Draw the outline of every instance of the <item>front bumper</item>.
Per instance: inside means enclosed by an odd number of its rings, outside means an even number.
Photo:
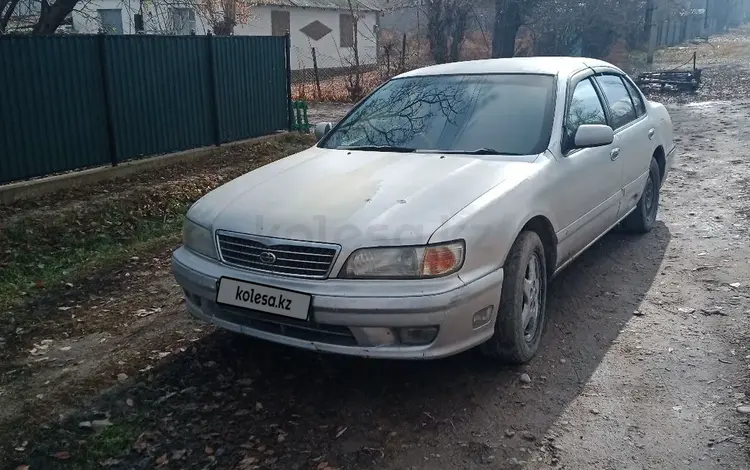
[[[183,247],[173,253],[172,266],[176,280],[185,291],[188,310],[193,316],[228,330],[287,345],[317,351],[373,358],[410,359],[429,359],[450,356],[479,345],[493,335],[503,278],[502,269],[467,284],[456,279],[421,281],[398,281],[308,280],[266,275],[233,268],[195,254]],[[310,320],[304,321],[216,304],[217,284],[222,276],[312,294]],[[400,344],[396,329],[438,327],[439,331],[431,343],[418,346]],[[492,306],[492,318],[484,325],[474,328],[473,322],[474,314]]]

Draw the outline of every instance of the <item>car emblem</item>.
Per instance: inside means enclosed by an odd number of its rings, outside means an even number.
[[[265,264],[273,264],[275,263],[277,259],[275,255],[273,253],[269,252],[263,252],[259,254],[260,260],[260,261]]]

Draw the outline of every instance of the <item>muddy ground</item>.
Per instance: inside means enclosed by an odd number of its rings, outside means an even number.
[[[167,264],[174,240],[95,276],[87,285],[37,304],[34,312],[47,326],[15,342],[7,340],[0,373],[0,460],[1,467],[70,468],[406,469],[497,469],[516,468],[675,469],[748,468],[749,415],[737,411],[750,401],[750,191],[750,33],[743,31],[659,55],[662,64],[677,63],[682,54],[697,49],[706,65],[706,86],[694,95],[661,95],[655,98],[668,102],[678,139],[679,157],[662,191],[662,205],[655,231],[643,237],[614,232],[605,237],[555,280],[549,294],[549,324],[540,354],[525,368],[503,368],[471,352],[446,360],[425,363],[358,360],[301,352],[225,333],[189,319]],[[339,118],[346,108],[330,104],[311,111],[311,121]],[[527,385],[518,379],[523,372],[532,378]]]

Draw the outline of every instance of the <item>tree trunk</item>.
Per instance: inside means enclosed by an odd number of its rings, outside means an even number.
[[[492,49],[492,58],[502,58],[513,57],[515,53],[515,44],[517,35],[522,23],[522,11],[521,0],[495,0],[495,19]]]
[[[0,0],[0,34],[5,34],[7,26],[15,8],[19,0]],[[5,10],[3,14],[4,8]]]
[[[447,41],[448,33],[445,29],[446,25],[443,2],[440,0],[431,0],[428,7],[428,36],[431,55],[437,64],[446,62],[447,50]]]
[[[455,22],[452,34],[452,38],[450,50],[450,61],[455,62],[460,60],[460,49],[464,38],[468,16],[468,9],[459,7],[453,13],[453,17]]]
[[[32,34],[37,35],[49,35],[54,34],[59,26],[72,11],[79,0],[56,0],[54,4],[50,5],[44,1],[42,3],[42,8],[39,20],[33,27]]]
[[[650,37],[651,29],[653,22],[653,15],[655,6],[654,4],[654,0],[647,0],[646,7],[643,32],[641,39],[642,42],[648,41]]]
[[[350,73],[349,81],[350,85],[349,91],[352,101],[358,101],[362,96],[360,60],[358,46],[358,30],[359,10],[355,11],[351,0],[348,0],[348,5],[350,13],[353,19],[353,54],[354,58],[353,69]]]

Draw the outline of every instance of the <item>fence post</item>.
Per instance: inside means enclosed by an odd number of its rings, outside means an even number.
[[[286,52],[287,91],[288,101],[287,109],[288,113],[288,129],[290,132],[294,130],[293,128],[292,89],[291,50],[291,44],[290,33],[288,30],[285,36]]]
[[[117,154],[116,135],[116,131],[114,121],[114,114],[112,106],[112,96],[110,76],[107,62],[106,43],[106,35],[101,31],[98,35],[98,44],[101,74],[103,87],[103,98],[104,102],[106,127],[108,146],[108,151],[112,167],[118,166],[119,159]]]
[[[296,103],[295,101],[296,117],[296,130],[301,132],[303,129],[302,106],[303,107],[302,101],[297,101]]]
[[[208,73],[210,92],[210,97],[209,101],[212,123],[214,145],[220,146],[221,142],[221,133],[220,116],[218,106],[218,95],[216,65],[214,47],[214,37],[210,30],[206,35],[207,59]]]
[[[322,92],[321,94],[321,89],[319,73],[316,51],[315,47],[312,47],[312,55],[314,71],[315,83],[316,81],[317,96],[318,100],[321,100]]]

